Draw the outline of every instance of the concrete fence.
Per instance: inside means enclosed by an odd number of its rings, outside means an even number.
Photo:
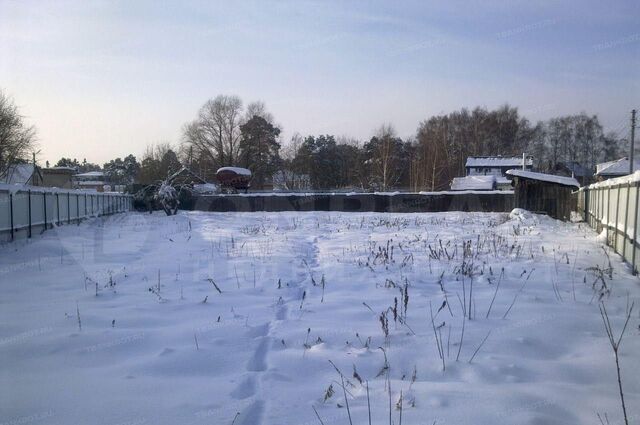
[[[0,185],[0,240],[9,241],[39,234],[55,225],[77,223],[86,218],[128,211],[132,209],[132,196],[114,193],[102,193],[29,186],[22,186]]]
[[[398,212],[396,213],[457,211],[510,212],[514,207],[514,196],[512,191],[461,191],[459,192],[381,193],[255,193],[232,195],[210,195],[197,197],[189,209],[204,211],[229,212],[286,211],[331,211],[354,212]]]
[[[576,193],[577,199],[577,209],[583,220],[599,233],[606,237],[606,243],[622,256],[624,260],[631,265],[633,274],[637,274],[637,269],[640,262],[640,250],[637,243],[638,233],[638,224],[640,220],[639,212],[640,188],[640,172],[631,175],[601,182],[582,188]]]

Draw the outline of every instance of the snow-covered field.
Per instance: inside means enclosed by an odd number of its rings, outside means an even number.
[[[64,226],[32,240],[0,246],[0,424],[233,424],[321,424],[313,408],[325,424],[350,424],[368,424],[368,400],[373,424],[388,424],[390,408],[393,423],[419,424],[599,424],[598,413],[615,425],[622,422],[614,358],[605,333],[597,302],[603,297],[615,331],[619,333],[627,309],[640,295],[640,284],[616,255],[604,250],[593,232],[583,224],[567,224],[538,216],[474,213],[399,214],[313,213],[181,213],[177,216],[130,214],[93,219],[78,226]],[[637,423],[640,412],[640,306],[636,305],[620,351],[623,382],[631,423]]]

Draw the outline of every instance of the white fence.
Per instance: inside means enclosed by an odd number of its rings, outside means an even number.
[[[637,269],[640,262],[640,252],[637,241],[640,218],[638,207],[640,198],[640,171],[632,175],[609,180],[582,188],[577,193],[577,208],[583,219],[599,233],[605,232],[607,245],[611,247],[618,253],[632,266],[633,274],[637,274]]]
[[[88,192],[76,190],[67,190],[30,186],[22,186],[18,188],[8,185],[0,185],[0,240],[13,240],[19,237],[29,237],[48,229],[55,225],[76,222],[86,218],[128,211],[132,209],[132,196],[115,193]]]

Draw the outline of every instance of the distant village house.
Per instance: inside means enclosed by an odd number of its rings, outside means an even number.
[[[596,176],[598,181],[600,181],[623,176],[630,174],[630,165],[628,157],[623,157],[623,158],[613,161],[601,163],[596,165]],[[640,161],[636,158],[633,164],[633,172],[640,170]]]
[[[519,169],[532,170],[533,164],[533,160],[532,156],[514,157],[490,156],[477,156],[468,158],[465,165],[466,177],[455,177],[451,184],[451,191],[476,190],[511,190],[512,186],[511,177],[507,175],[507,171],[513,169]]]

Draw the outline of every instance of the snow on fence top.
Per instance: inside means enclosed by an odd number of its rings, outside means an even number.
[[[496,180],[495,176],[491,175],[485,176],[475,176],[457,177],[453,178],[451,185],[451,190],[455,191],[464,190],[493,190],[496,184]]]
[[[543,181],[562,185],[567,186],[573,186],[579,188],[580,186],[579,182],[574,178],[541,173],[529,171],[515,169],[513,170],[508,170],[506,173],[509,175],[515,176],[527,179]]]
[[[240,175],[251,176],[251,171],[245,168],[228,166],[229,167],[222,167],[218,169],[216,173],[218,173],[226,171],[230,171]]]
[[[522,167],[523,160],[522,157],[505,157],[496,156],[492,157],[468,157],[466,163],[466,167]],[[528,166],[533,166],[533,160],[531,157],[527,157],[524,163]]]
[[[640,171],[637,171],[632,174],[620,177],[610,179],[600,182],[591,184],[586,188],[590,189],[594,189],[631,183],[640,182]]]

